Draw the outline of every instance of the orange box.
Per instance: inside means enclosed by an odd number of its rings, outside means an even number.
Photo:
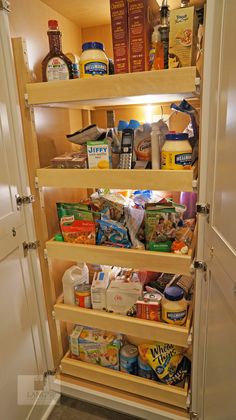
[[[110,0],[110,5],[111,21],[112,31],[113,49],[114,61],[115,73],[129,73],[129,54],[128,31],[128,19],[127,0]]]

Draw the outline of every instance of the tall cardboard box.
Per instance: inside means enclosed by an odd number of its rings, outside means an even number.
[[[152,32],[154,25],[158,22],[159,8],[158,3],[154,0],[128,0],[128,17],[129,39],[130,68],[130,72],[138,72],[148,70],[149,64],[149,52],[151,45],[151,38]]]
[[[114,61],[115,73],[129,73],[129,54],[128,31],[128,19],[127,0],[110,0],[110,7],[111,19],[112,33],[113,49]]]
[[[191,66],[196,64],[196,47],[197,25],[197,17],[196,12],[194,6],[182,8],[171,10],[170,15],[170,22],[169,45],[169,68],[173,68]]]

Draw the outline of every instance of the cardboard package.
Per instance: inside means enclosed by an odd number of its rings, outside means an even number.
[[[111,22],[112,30],[113,52],[114,58],[115,74],[122,73],[129,73],[129,54],[128,31],[128,19],[127,0],[110,0],[110,4]]]
[[[192,5],[191,7],[180,8],[176,9],[170,11],[170,22],[169,45],[169,68],[173,68],[190,66],[195,65],[196,57],[196,42],[197,20],[195,9]]]
[[[108,271],[103,271],[99,272],[95,272],[94,275],[92,284],[91,289],[91,293],[92,305],[93,309],[100,310],[106,309],[106,294],[110,281],[110,272]]]
[[[137,72],[144,71],[149,69],[149,53],[151,46],[151,36],[153,28],[157,22],[159,12],[159,8],[158,3],[154,0],[128,0],[128,17],[129,39],[130,68],[130,72]]]
[[[118,280],[113,280],[110,284],[107,290],[107,310],[119,314],[126,315],[128,310],[134,305],[142,293],[142,284],[138,282],[133,282],[125,283]]]

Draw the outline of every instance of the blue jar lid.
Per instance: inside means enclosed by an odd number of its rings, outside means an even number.
[[[104,44],[100,42],[87,42],[82,44],[82,51],[90,50],[91,49],[96,49],[104,51]]]
[[[127,128],[128,128],[128,124],[129,125],[127,121],[123,120],[119,120],[117,129],[119,130],[117,131],[122,131]]]
[[[165,138],[167,139],[165,140],[188,140],[189,138],[187,133],[168,133],[170,134],[166,134]]]
[[[180,287],[176,286],[172,286],[170,287],[169,287],[164,290],[164,294],[165,298],[172,301],[176,301],[180,300],[184,297],[184,293],[182,289]]]
[[[132,119],[131,119],[129,123],[127,128],[135,130],[136,129],[140,126],[140,125],[139,121]]]

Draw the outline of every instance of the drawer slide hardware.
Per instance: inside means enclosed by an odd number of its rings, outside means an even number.
[[[24,256],[25,257],[27,256],[29,251],[31,250],[35,250],[39,248],[40,244],[41,243],[37,240],[33,242],[28,242],[24,241],[22,245],[23,246]]]
[[[10,2],[7,0],[0,0],[0,10],[7,10],[5,11],[10,12]]]
[[[190,420],[198,420],[199,418],[199,417],[198,413],[191,411],[190,411],[189,415],[190,413]]]
[[[49,370],[45,371],[43,375],[44,377],[45,378],[49,376],[54,376],[56,374],[57,370],[55,369],[53,370]]]
[[[20,196],[19,194],[16,194],[15,199],[16,197],[17,210],[19,211],[23,205],[31,204],[31,203],[35,202],[35,198],[34,195],[25,196],[25,195]]]

